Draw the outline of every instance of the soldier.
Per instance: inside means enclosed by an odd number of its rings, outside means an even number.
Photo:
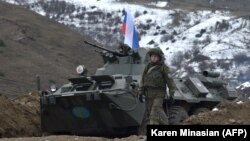
[[[128,45],[123,43],[119,43],[117,47],[119,53],[126,55],[128,55],[131,49]]]
[[[163,52],[158,48],[152,48],[154,49],[150,49],[148,53],[150,57],[151,62],[146,66],[142,75],[142,79],[139,92],[140,95],[145,95],[145,101],[146,109],[142,123],[138,133],[143,135],[146,134],[146,126],[149,124],[160,125],[164,125],[168,124],[168,118],[164,111],[163,106],[163,102],[165,98],[166,90],[166,84],[168,85],[170,97],[168,98],[173,101],[173,97],[175,90],[175,85],[173,81],[173,80],[169,74],[169,70],[168,66],[165,65],[164,60],[165,60]]]

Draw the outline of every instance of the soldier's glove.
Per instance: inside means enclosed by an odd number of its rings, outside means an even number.
[[[139,94],[139,97],[138,98],[141,103],[144,103],[145,101],[145,96],[143,94]]]
[[[137,92],[138,92],[137,95],[139,96],[140,95],[144,95],[144,91],[143,87],[138,87]]]
[[[143,87],[139,87],[138,90],[138,98],[141,103],[144,103],[145,101],[144,91]]]

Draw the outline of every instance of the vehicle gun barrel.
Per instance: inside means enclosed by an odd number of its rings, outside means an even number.
[[[216,78],[220,76],[221,75],[217,72],[207,71],[203,71],[203,75],[207,77],[211,77]]]
[[[120,53],[106,48],[104,47],[99,46],[95,44],[91,43],[87,41],[84,41],[84,43],[92,46],[96,48],[98,48],[104,50],[113,54],[117,56],[122,57],[127,56],[125,55]]]

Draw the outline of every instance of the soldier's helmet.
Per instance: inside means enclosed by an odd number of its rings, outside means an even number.
[[[128,54],[128,53],[131,49],[128,45],[120,42],[116,45],[116,47],[118,51],[119,52],[124,54]]]
[[[148,51],[149,56],[154,55],[155,55],[159,56],[162,61],[164,58],[164,54],[160,48],[153,48]]]
[[[125,44],[121,42],[119,42],[118,44],[117,42],[116,48],[120,49],[131,48],[127,45],[129,44]]]

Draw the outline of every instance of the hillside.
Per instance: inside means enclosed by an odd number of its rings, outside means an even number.
[[[170,6],[172,6],[176,8],[182,8],[192,10],[199,9],[203,9],[220,10],[229,10],[233,12],[235,12],[235,14],[245,14],[249,13],[250,9],[249,4],[250,4],[250,0],[236,0],[238,1],[232,0],[165,0],[168,1]]]
[[[76,76],[75,67],[79,64],[85,64],[92,75],[95,69],[103,64],[98,54],[90,46],[84,45],[83,40],[97,42],[110,48],[118,42],[123,40],[121,29],[123,17],[122,12],[123,8],[129,8],[134,16],[135,24],[140,35],[140,46],[149,48],[160,47],[165,53],[166,63],[170,66],[174,76],[179,77],[188,76],[205,69],[218,71],[224,79],[232,79],[239,92],[243,94],[233,102],[223,102],[211,111],[192,116],[185,120],[185,124],[250,124],[250,100],[250,29],[249,0],[225,0],[164,0],[160,1],[148,0],[140,0],[136,1],[128,0],[15,0],[0,0],[0,85],[0,140],[7,141],[20,140],[24,141],[43,140],[47,141],[80,140],[132,140],[145,140],[140,136],[132,136],[125,138],[114,138],[69,136],[65,135],[59,136],[41,136],[40,125],[40,114],[39,93],[30,91],[36,90],[35,79],[36,74],[40,74],[43,88],[47,88],[51,82],[60,85],[66,82],[68,78]],[[11,5],[2,1],[17,4]]]
[[[63,25],[21,7],[5,3],[0,1],[0,30],[1,28],[0,37],[0,84],[1,94],[14,95],[27,93],[36,88],[35,78],[36,74],[40,75],[43,88],[47,88],[50,83],[57,83],[58,85],[67,82],[66,78],[76,76],[75,67],[80,64],[86,65],[90,73],[93,73],[96,68],[102,64],[101,58],[98,55],[91,47],[84,45],[83,40],[91,40],[82,36]]]
[[[121,32],[121,27],[123,19],[122,11],[127,8],[132,13],[137,30],[140,36],[139,43],[141,47],[159,47],[164,51],[166,59],[166,64],[170,65],[174,76],[179,77],[184,77],[203,70],[214,70],[220,72],[222,77],[226,79],[232,80],[235,87],[250,80],[250,59],[249,44],[250,26],[249,7],[245,6],[250,4],[249,0],[239,0],[237,4],[232,0],[199,0],[195,1],[189,0],[178,0],[174,1],[170,0],[157,1],[147,0],[140,0],[135,2],[130,0],[120,1],[122,0],[95,0],[91,1],[85,0],[48,0],[44,1],[36,0],[3,0],[15,4],[20,5],[65,25],[85,36],[90,36],[98,42],[109,47],[113,46],[124,38]]]
[[[238,1],[232,0],[161,0],[158,3],[158,6],[162,4],[159,3],[167,2],[168,4],[168,6],[160,6],[163,8],[179,9],[195,11],[193,10],[229,10],[238,14],[248,14],[248,13],[250,10],[249,3],[250,5],[250,0],[236,0]],[[135,1],[131,0],[122,0],[131,3],[139,4],[156,3],[154,0],[139,0]]]

